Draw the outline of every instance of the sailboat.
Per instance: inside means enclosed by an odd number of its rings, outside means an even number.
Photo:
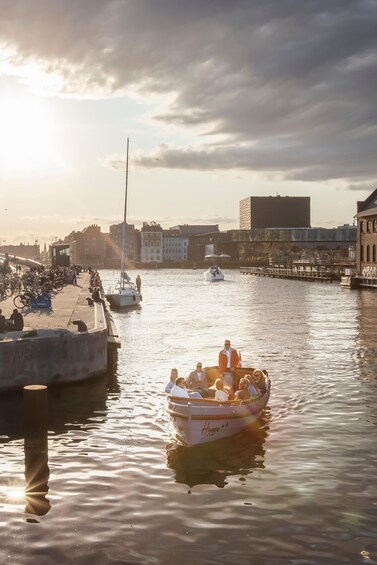
[[[126,263],[126,224],[127,206],[128,184],[129,143],[129,138],[127,138],[126,167],[125,189],[125,193],[124,216],[122,230],[122,248],[121,257],[120,276],[119,281],[115,289],[110,288],[108,293],[106,293],[106,297],[112,307],[117,308],[131,308],[139,305],[142,299],[142,295],[130,278],[125,269]]]

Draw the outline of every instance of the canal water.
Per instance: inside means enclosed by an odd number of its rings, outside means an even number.
[[[0,521],[2,528],[0,562],[14,564],[204,564],[277,565],[377,563],[377,460],[376,439],[377,409],[377,291],[350,291],[337,285],[252,277],[225,270],[225,282],[204,284],[202,270],[141,270],[143,302],[140,310],[113,314],[123,343],[116,368],[105,377],[83,384],[49,390],[49,416],[48,493],[39,506],[30,506],[24,498],[25,470],[21,396],[13,393],[0,398]],[[185,377],[200,359],[204,365],[214,365],[226,337],[241,351],[244,365],[268,369],[272,382],[271,400],[260,426],[229,439],[199,448],[181,447],[173,441],[164,407],[164,387],[174,366]],[[101,274],[105,288],[116,281],[117,272],[104,270]]]

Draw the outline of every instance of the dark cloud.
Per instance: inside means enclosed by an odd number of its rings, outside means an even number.
[[[175,97],[168,107],[155,115],[157,121],[186,127],[199,134],[213,135],[213,143],[194,148],[158,148],[153,154],[136,157],[139,165],[208,170],[237,169],[278,174],[284,178],[312,180],[346,179],[352,186],[373,179],[377,129],[377,107],[374,100],[377,84],[377,5],[376,0],[225,0],[179,2],[172,0],[68,0],[62,2],[47,0],[14,0],[1,3],[0,41],[17,48],[17,63],[36,57],[50,71],[60,72],[64,77],[63,92],[81,95],[115,93],[132,87],[144,92],[174,93]],[[218,144],[219,134],[224,141]]]

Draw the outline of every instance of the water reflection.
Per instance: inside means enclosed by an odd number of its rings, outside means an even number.
[[[166,448],[167,466],[175,471],[175,479],[177,483],[185,484],[191,487],[202,484],[211,484],[221,488],[226,486],[228,476],[241,475],[247,475],[257,468],[264,468],[265,444],[268,433],[268,412],[260,423],[234,436],[213,442],[191,447],[182,446],[174,442],[167,444]]]
[[[25,493],[26,505],[25,512],[40,516],[47,514],[50,508],[50,504],[47,498],[49,473],[48,460],[48,391],[46,386],[25,387],[23,396],[24,428],[25,478],[26,482]]]
[[[47,514],[51,507],[49,500],[47,499],[49,475],[48,458],[47,430],[39,434],[39,436],[29,437],[27,433],[25,435],[25,441],[24,445],[25,453],[25,479],[26,483],[25,490],[25,497],[26,503],[25,512],[40,516]]]
[[[120,392],[115,365],[114,370],[103,376],[82,382],[48,388],[48,427],[50,432],[56,435],[66,433],[80,425],[85,426],[86,430],[90,429],[90,423],[97,427],[106,420],[107,408],[107,401],[116,399],[116,395]],[[15,392],[0,396],[0,444],[24,437],[23,418],[22,392]]]

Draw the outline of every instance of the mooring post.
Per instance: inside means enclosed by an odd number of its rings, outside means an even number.
[[[25,510],[26,512],[37,515],[44,515],[50,510],[50,504],[46,497],[48,490],[49,469],[48,464],[48,391],[46,386],[42,385],[29,385],[24,387],[24,441],[25,463],[25,478],[26,482],[25,495],[27,504]]]

